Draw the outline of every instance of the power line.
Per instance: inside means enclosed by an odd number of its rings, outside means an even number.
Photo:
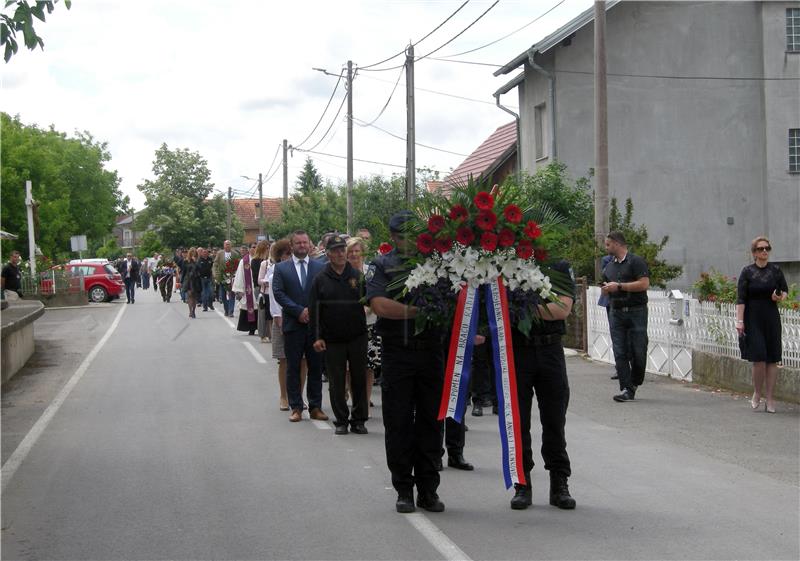
[[[405,169],[407,167],[405,165],[401,165],[362,159],[352,158],[356,161],[373,164],[401,168]],[[346,160],[347,156],[338,155],[334,154],[319,152],[304,149],[300,149],[299,151],[319,155],[337,158]],[[429,166],[422,168],[415,168],[419,171],[428,170],[437,172],[441,174],[442,172],[433,168]]]
[[[466,0],[463,4],[452,13],[442,22],[426,35],[413,44],[415,46],[429,37],[445,24],[470,2]],[[398,56],[405,54],[405,49],[381,61],[364,66],[358,67],[363,70],[366,70],[384,63],[397,57]]]
[[[450,59],[444,58],[430,57],[429,60],[433,60],[435,61],[456,63],[473,65],[486,66],[496,68],[501,68],[502,65],[490,63],[485,63],[474,61],[467,61]]]
[[[422,60],[440,50],[462,35],[464,33],[480,20],[499,3],[499,0],[495,0],[495,2],[491,5],[479,16],[465,28],[445,43],[440,46],[427,54],[415,59],[415,62]]]
[[[404,73],[404,67],[398,75],[397,79],[389,96],[389,97],[381,110],[377,116],[369,123],[365,125],[359,125],[362,126],[369,126],[375,123],[382,115],[388,106],[396,90],[400,80]]]
[[[337,82],[327,103],[325,108],[320,117],[318,121],[312,130],[306,138],[301,142],[297,146],[297,147],[301,146],[307,142],[317,129],[324,117],[334,97],[342,78],[343,73],[341,71],[338,76]]]
[[[458,95],[424,88],[415,87],[415,91],[422,91],[434,94],[463,100],[495,106],[496,104],[492,102]],[[364,78],[387,83],[392,83],[391,81],[378,78],[371,76],[365,75]],[[430,59],[434,61],[439,59]],[[457,61],[449,61],[453,63]],[[508,107],[514,107],[513,105]]]
[[[720,76],[697,76],[675,75],[660,75],[638,74],[612,73],[608,72],[606,76],[641,78],[669,79],[682,80],[705,80],[728,81],[800,81],[800,77],[742,77],[732,76],[728,77]],[[556,70],[553,72],[563,74],[594,75],[593,71]]]
[[[439,148],[421,143],[415,141],[415,145],[441,152],[447,153],[464,157],[468,157],[468,154],[464,154],[444,149]],[[386,130],[373,124],[365,124],[361,126],[374,128],[382,132],[400,140],[404,141],[408,140],[406,138]],[[353,117],[353,120],[363,123],[360,119]]]
[[[310,148],[310,150],[314,150],[325,138],[333,127],[334,124],[336,123],[339,116],[350,93],[348,92],[343,97],[342,102],[335,116],[330,125],[326,131],[315,145]],[[295,150],[299,148],[293,146],[292,149]],[[302,149],[299,150],[303,151]]]
[[[554,10],[566,1],[565,0],[561,0],[545,12],[535,18],[521,27],[491,42],[476,48],[459,53],[455,53],[450,55],[442,55],[446,58],[460,56],[474,52],[493,45],[523,30],[539,20]]]
[[[265,176],[269,175],[272,168],[283,145],[279,143],[277,149],[273,158],[273,160],[268,169],[264,174]]]

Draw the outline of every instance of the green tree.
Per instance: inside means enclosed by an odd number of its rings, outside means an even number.
[[[620,213],[616,198],[612,198],[610,204],[610,230],[620,230],[624,235],[630,251],[641,257],[647,262],[650,273],[650,285],[666,288],[666,283],[682,274],[682,267],[677,265],[670,265],[658,256],[668,242],[669,236],[663,236],[660,242],[654,242],[649,240],[647,228],[643,225],[638,226],[632,221],[634,207],[631,198],[626,199],[624,214]]]
[[[199,153],[184,149],[171,150],[164,142],[156,151],[152,169],[155,179],[146,181],[137,188],[145,195],[146,207],[137,218],[135,226],[140,231],[154,225],[164,246],[171,248],[201,244],[221,246],[226,234],[226,204],[220,193],[208,199],[214,187],[210,180],[211,175],[206,162]],[[232,241],[240,241],[244,234],[238,218],[232,216]]]
[[[161,240],[157,233],[153,230],[149,230],[143,234],[140,240],[140,245],[137,252],[139,257],[148,257],[153,255],[156,253],[162,253],[165,249]]]
[[[308,193],[314,191],[318,191],[322,189],[324,185],[323,179],[314,165],[311,158],[307,157],[302,171],[298,176],[296,182],[296,186],[301,193]]]
[[[32,7],[28,0],[6,0],[4,10],[16,5],[13,15],[4,13],[0,15],[0,46],[5,46],[4,57],[6,64],[18,50],[18,44],[16,38],[17,32],[22,32],[25,45],[28,49],[33,50],[38,46],[43,50],[45,45],[42,39],[37,33],[34,27],[34,18],[45,21],[45,9],[48,15],[53,12],[57,0],[37,0]],[[71,8],[71,0],[63,0],[67,9]]]
[[[84,234],[93,246],[110,233],[115,223],[116,216],[129,205],[129,200],[121,194],[117,173],[104,168],[111,158],[106,143],[98,142],[87,132],[76,132],[73,138],[52,128],[46,130],[23,124],[18,116],[13,117],[0,113],[2,143],[0,147],[1,171],[3,186],[0,198],[2,208],[2,228],[19,236],[18,240],[2,242],[4,250],[17,249],[27,255],[27,216],[25,204],[25,181],[32,181],[33,198],[38,202],[38,233],[35,240],[45,256],[57,259],[69,256],[70,236]]]
[[[123,255],[123,251],[120,247],[115,237],[111,236],[106,241],[96,252],[97,257],[109,259],[110,261],[114,261]]]

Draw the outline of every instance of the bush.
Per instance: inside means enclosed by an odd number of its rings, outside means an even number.
[[[737,299],[737,281],[735,277],[728,277],[713,269],[708,272],[702,272],[699,280],[694,283],[693,286],[695,292],[694,296],[701,302],[730,303],[735,303]]]

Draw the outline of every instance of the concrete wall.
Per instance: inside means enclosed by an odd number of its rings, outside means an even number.
[[[767,173],[768,161],[779,160],[787,168],[787,139],[780,146],[765,143],[765,92],[762,80],[695,80],[622,76],[608,76],[610,197],[617,197],[621,207],[629,196],[634,202],[634,222],[646,225],[652,240],[667,235],[671,238],[662,256],[684,266],[684,275],[672,284],[686,288],[711,267],[735,276],[750,259],[749,242],[757,233],[771,231],[773,247],[793,248],[775,256],[799,260],[800,188],[789,174]],[[770,16],[762,27],[761,2],[621,2],[607,13],[607,56],[609,73],[660,76],[763,77],[765,60],[784,59],[784,47],[773,53],[763,53],[763,28],[785,41],[785,30],[773,31],[778,18]],[[576,32],[569,46],[559,46],[536,58],[539,65],[556,70],[556,118],[558,159],[566,163],[572,177],[585,176],[593,165],[593,23]],[[531,142],[534,106],[547,100],[547,81],[527,66],[524,88],[520,88],[524,168],[533,171]],[[778,85],[779,94],[767,96],[771,104],[769,115],[782,137],[788,137],[786,115],[799,111],[796,81]],[[771,212],[786,224],[775,225]],[[780,4],[800,6],[800,1]],[[794,88],[793,98],[785,87]]]
[[[692,381],[703,385],[722,388],[747,394],[753,391],[751,363],[738,359],[695,350],[692,353]],[[787,368],[780,368],[773,396],[778,400],[795,403],[800,403],[800,370]]]
[[[10,299],[9,306],[3,310],[0,320],[2,327],[0,331],[0,371],[2,375],[2,383],[6,382],[18,372],[32,355],[35,347],[34,336],[34,321],[45,313],[43,304],[37,301],[27,301],[15,299]]]

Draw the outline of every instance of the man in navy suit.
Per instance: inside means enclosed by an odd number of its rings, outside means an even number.
[[[274,270],[272,289],[276,302],[281,306],[283,314],[282,327],[287,365],[287,392],[291,411],[290,422],[298,422],[302,419],[303,401],[300,386],[301,361],[305,356],[308,368],[306,386],[310,418],[318,420],[328,420],[328,416],[321,410],[322,398],[321,364],[320,356],[313,348],[314,339],[309,329],[309,312],[308,305],[312,281],[316,275],[324,269],[324,264],[309,258],[311,246],[310,238],[306,232],[298,230],[291,235],[292,259],[278,263]]]
[[[134,258],[133,254],[129,252],[126,256],[126,259],[120,260],[117,268],[124,281],[126,291],[127,303],[131,304],[135,303],[135,289],[136,285],[139,280],[140,263]]]

